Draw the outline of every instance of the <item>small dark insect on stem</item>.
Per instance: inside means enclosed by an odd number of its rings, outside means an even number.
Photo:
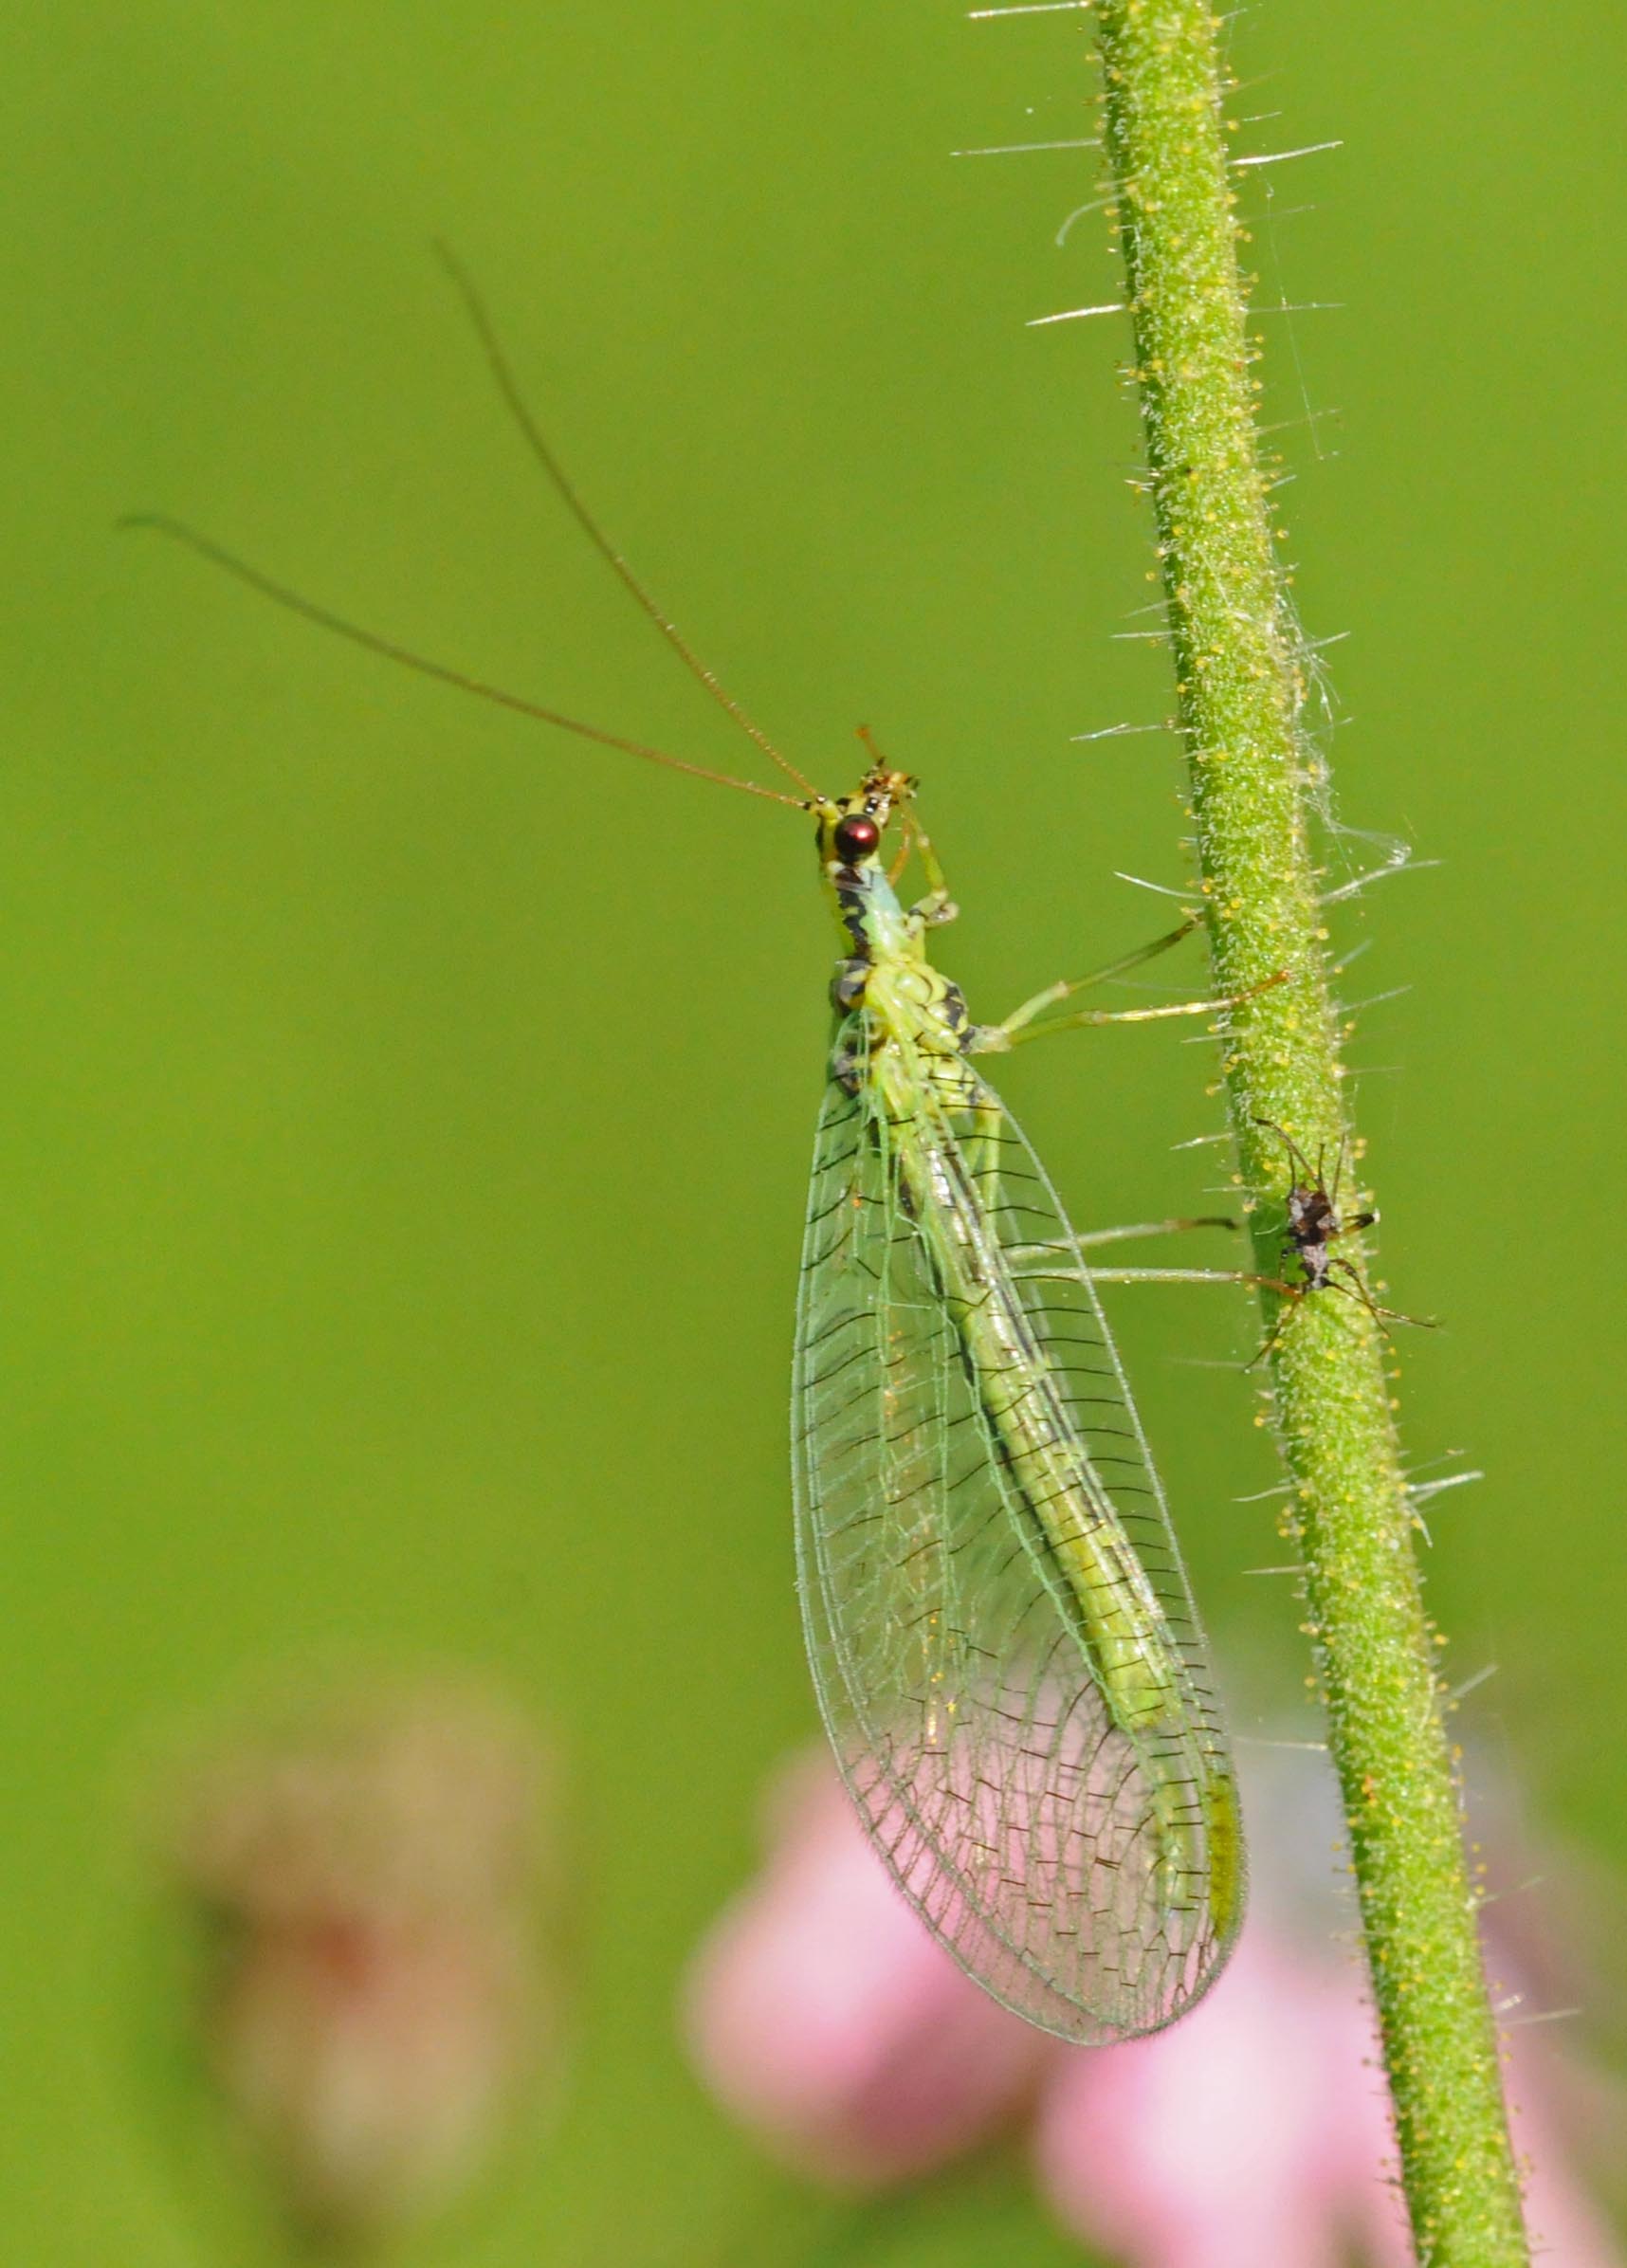
[[[1294,1178],[1288,1192],[1284,1256],[1293,1255],[1302,1272],[1301,1282],[1282,1288],[1294,1301],[1325,1289],[1336,1289],[1360,1302],[1382,1327],[1388,1322],[1401,1322],[1420,1327],[1435,1327],[1432,1319],[1417,1318],[1377,1304],[1356,1262],[1331,1249],[1339,1239],[1375,1225],[1380,1216],[1365,1210],[1343,1217],[1338,1210],[1339,1191],[1347,1160],[1346,1143],[1341,1142],[1330,1188],[1325,1179],[1325,1147],[1320,1147],[1314,1168],[1294,1138],[1273,1121],[1256,1116],[1253,1123],[1274,1135],[1284,1146]],[[1286,1303],[1256,1362],[1264,1358],[1275,1344],[1289,1310]]]

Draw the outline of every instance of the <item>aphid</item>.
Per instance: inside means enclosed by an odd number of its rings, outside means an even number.
[[[1325,1181],[1325,1153],[1320,1152],[1314,1171],[1295,1140],[1271,1121],[1257,1117],[1253,1123],[1275,1134],[1285,1147],[1296,1178],[1287,1195],[1287,1233],[1284,1254],[1292,1253],[1303,1271],[1303,1290],[1311,1292],[1329,1287],[1336,1269],[1356,1285],[1355,1296],[1378,1313],[1354,1263],[1331,1251],[1336,1239],[1376,1224],[1378,1213],[1365,1210],[1342,1220],[1337,1209],[1339,1187],[1345,1161],[1345,1144],[1341,1143],[1331,1191]]]
[[[1272,1121],[1257,1116],[1253,1123],[1276,1136],[1283,1144],[1294,1178],[1287,1194],[1284,1257],[1298,1262],[1300,1280],[1270,1285],[1289,1299],[1299,1299],[1325,1289],[1336,1289],[1356,1300],[1381,1325],[1394,1320],[1421,1327],[1434,1327],[1433,1321],[1400,1313],[1376,1302],[1356,1261],[1333,1250],[1339,1239],[1375,1225],[1380,1216],[1371,1210],[1344,1216],[1339,1212],[1339,1191],[1346,1161],[1346,1143],[1341,1141],[1331,1189],[1326,1182],[1325,1150],[1320,1149],[1314,1169],[1295,1139]],[[1274,1344],[1289,1308],[1285,1306],[1261,1353],[1265,1354]]]
[[[273,599],[381,654],[582,737],[792,807],[814,817],[819,869],[842,946],[832,985],[834,1024],[810,1189],[795,1333],[793,1450],[799,1585],[813,1678],[838,1764],[880,1856],[917,1911],[971,1976],[1012,2009],[1070,2040],[1102,2042],[1153,2030],[1183,2013],[1217,1975],[1241,1923],[1246,1871],[1238,1796],[1209,1656],[1143,1432],[1078,1239],[1039,1161],[977,1065],[1050,1030],[1228,1011],[1234,998],[1055,1014],[1075,993],[1179,942],[1192,922],[1092,977],[1053,985],[994,1026],[974,1023],[959,987],[928,959],[928,940],[958,909],[915,807],[916,781],[874,751],[855,788],[833,796],[814,789],[700,661],[591,518],[529,414],[482,308],[455,269],[497,380],[539,463],[581,527],[689,670],[799,792],[794,795],[711,771],[503,692],[356,627],[172,521],[157,523]],[[924,887],[911,903],[896,887],[912,855]]]

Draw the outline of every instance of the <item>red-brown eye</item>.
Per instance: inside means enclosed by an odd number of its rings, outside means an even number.
[[[881,839],[881,832],[875,820],[862,814],[850,814],[842,819],[834,830],[833,842],[836,852],[843,863],[853,864],[874,852]]]

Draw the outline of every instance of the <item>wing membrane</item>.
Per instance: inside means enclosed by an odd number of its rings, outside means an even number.
[[[799,1298],[795,1418],[800,1590],[814,1682],[840,1765],[882,1856],[923,1918],[973,1977],[1022,2015],[1074,2040],[1106,2040],[1155,2028],[1182,2011],[1216,1974],[1236,1926],[1241,1859],[1231,1774],[1201,1637],[1157,1476],[1093,1289],[1045,1172],[992,1090],[963,1063],[907,1057],[876,1078],[860,1013],[845,1029],[836,1054],[852,1071],[829,1088],[819,1122]],[[1139,1575],[1091,1585],[1053,1547],[1060,1519],[1074,1518]],[[1046,1488],[1011,1446],[1028,1399],[1045,1405]],[[978,1317],[1001,1302],[1018,1318],[997,1363]],[[1139,1715],[1105,1659],[1143,1673]],[[968,1282],[958,1252],[974,1232],[984,1239]]]

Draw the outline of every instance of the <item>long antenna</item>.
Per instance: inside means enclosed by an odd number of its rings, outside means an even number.
[[[518,383],[484,302],[460,261],[445,243],[437,241],[435,250],[466,306],[496,384],[536,461],[591,542],[693,676],[767,757],[811,796],[816,792],[722,684],[642,583],[594,519],[543,435]]]
[[[668,753],[564,715],[430,658],[355,623],[280,582],[185,523],[162,514],[132,514],[120,518],[118,526],[155,532],[180,543],[283,608],[377,655],[514,712],[684,774],[796,808],[804,808],[800,798],[690,762]]]

